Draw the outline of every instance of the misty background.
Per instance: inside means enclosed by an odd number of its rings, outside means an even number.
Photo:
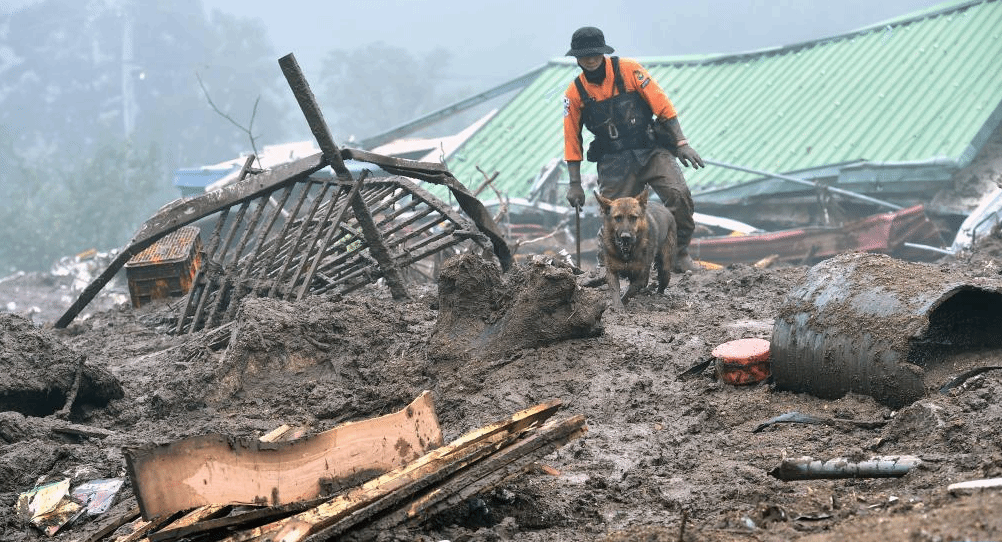
[[[277,58],[294,52],[339,145],[371,136],[515,78],[567,52],[572,31],[581,26],[600,26],[619,56],[638,57],[743,52],[841,34],[939,4],[935,0],[747,1],[654,2],[650,1],[512,1],[494,4],[455,0],[429,2],[377,0],[306,1],[224,0],[0,0],[0,277],[14,271],[47,270],[57,259],[93,248],[104,251],[125,245],[140,224],[165,204],[180,196],[171,181],[175,169],[217,163],[248,153],[265,145],[313,138],[278,67]],[[512,97],[512,93],[424,130],[417,135],[451,134]]]

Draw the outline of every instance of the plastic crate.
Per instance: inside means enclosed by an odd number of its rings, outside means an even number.
[[[189,292],[202,263],[203,251],[199,228],[194,226],[185,226],[169,234],[132,258],[125,266],[131,300],[134,308],[138,308],[152,301],[183,296]]]

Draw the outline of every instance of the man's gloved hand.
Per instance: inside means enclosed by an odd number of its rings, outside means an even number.
[[[570,183],[566,197],[569,204],[573,207],[580,209],[585,204],[585,195],[581,184],[580,165],[580,161],[569,161],[567,164]]]
[[[687,167],[691,167],[698,169],[705,166],[704,162],[696,151],[690,146],[681,129],[677,116],[667,119],[659,119],[658,122],[662,123],[662,126],[670,135],[674,139],[676,148],[675,153],[680,162]]]
[[[583,206],[585,201],[585,195],[581,184],[572,182],[567,193],[567,201],[572,207],[579,208]]]
[[[676,151],[677,156],[680,162],[687,167],[691,167],[698,169],[706,166],[699,155],[691,146],[686,143],[678,147]]]

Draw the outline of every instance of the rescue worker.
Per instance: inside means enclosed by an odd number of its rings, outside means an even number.
[[[611,199],[636,196],[649,185],[673,215],[677,224],[678,248],[674,267],[676,272],[699,269],[688,253],[688,247],[695,228],[692,197],[676,158],[689,168],[705,167],[698,153],[691,147],[683,134],[672,102],[643,66],[631,59],[605,56],[615,51],[605,43],[603,31],[594,27],[582,27],[573,33],[567,56],[575,56],[582,72],[566,89],[564,99],[564,154],[570,179],[567,201],[578,209],[586,202],[579,171],[584,154],[581,125],[596,135],[587,152],[587,160],[597,163],[599,193]]]

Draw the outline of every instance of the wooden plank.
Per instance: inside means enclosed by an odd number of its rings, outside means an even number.
[[[140,511],[138,507],[135,507],[106,525],[86,539],[85,542],[99,542],[123,525],[132,521],[140,517]]]
[[[188,532],[184,529],[192,530],[194,525],[198,524],[197,532],[205,531],[206,520],[214,520],[229,513],[233,506],[227,505],[206,505],[194,509],[166,526],[156,533],[152,533],[143,542],[163,538],[166,533]],[[297,431],[292,429],[291,425],[284,424],[259,438],[263,442],[288,441],[303,435]],[[136,507],[136,516],[140,510]]]
[[[89,438],[94,438],[103,439],[117,434],[113,431],[96,427],[71,423],[63,423],[57,424],[51,427],[52,432],[67,434]]]
[[[187,525],[177,525],[173,524],[155,533],[151,533],[147,539],[151,542],[167,542],[184,538],[190,538],[194,535],[256,522],[260,524],[265,521],[271,521],[290,516],[321,504],[325,499],[316,499],[309,501],[302,501],[276,507],[261,508],[238,514],[217,518],[213,518],[192,522]],[[197,510],[209,509],[213,507],[203,507]]]
[[[553,400],[514,414],[511,418],[488,425],[468,433],[448,445],[436,449],[407,465],[368,482],[344,495],[340,495],[317,507],[292,517],[257,528],[239,533],[225,540],[228,542],[242,542],[250,540],[281,540],[285,542],[299,541],[334,524],[356,511],[370,506],[392,493],[395,499],[402,499],[421,491],[513,442],[526,430],[542,423],[561,407],[560,400]],[[397,500],[383,500],[387,508]],[[369,510],[375,513],[381,509],[379,504]]]
[[[214,519],[222,515],[228,514],[232,506],[224,505],[207,505],[194,509],[163,528],[163,530],[170,529],[177,529],[190,526],[206,520]]]
[[[580,437],[588,432],[583,414],[550,423],[536,431],[533,435],[494,455],[470,469],[459,474],[400,511],[399,519],[419,523],[438,513],[454,506],[465,500],[499,485],[531,468],[533,463],[540,460],[567,443]]]
[[[500,484],[506,480],[521,474],[535,462],[572,440],[578,438],[587,432],[584,416],[578,415],[565,419],[551,422],[522,436],[519,440],[463,470],[456,473],[418,498],[406,499],[392,499],[392,503],[378,503],[356,511],[329,527],[310,536],[306,542],[320,542],[343,534],[392,506],[397,509],[365,527],[377,531],[391,529],[409,520],[417,524],[433,515]]]
[[[206,520],[215,518],[229,513],[232,507],[224,505],[207,505],[195,509],[168,523],[162,525],[156,529],[148,531],[146,537],[142,538],[139,542],[150,542],[151,538],[157,535],[158,532],[169,529],[178,529],[190,526]]]
[[[137,523],[136,528],[129,534],[116,538],[114,542],[137,542],[145,538],[150,533],[155,531],[164,525],[170,523],[174,518],[173,513],[168,515],[160,516],[149,521],[141,520]]]
[[[259,438],[263,442],[274,442],[278,441],[283,440],[283,436],[289,432],[293,427],[287,424],[284,424]]]
[[[321,495],[323,486],[370,478],[402,466],[443,443],[430,392],[425,392],[404,409],[382,417],[345,424],[318,434],[289,442],[264,442],[254,439],[210,435],[195,437],[160,446],[153,445],[125,451],[127,468],[143,517],[148,518],[210,504],[251,504],[276,506],[315,498]]]

